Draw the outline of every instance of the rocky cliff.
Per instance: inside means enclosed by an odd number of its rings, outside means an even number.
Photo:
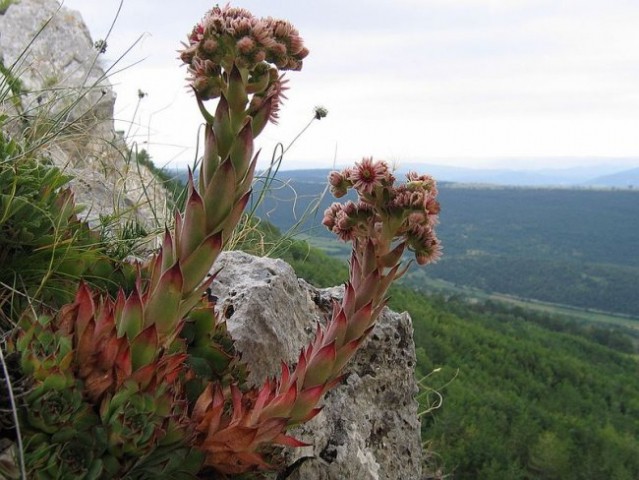
[[[115,214],[127,219],[135,218],[148,227],[164,223],[166,193],[149,170],[132,162],[123,139],[115,132],[113,123],[115,95],[110,82],[108,70],[102,64],[100,53],[79,13],[62,7],[56,0],[22,0],[10,4],[0,16],[0,56],[4,72],[0,77],[0,113],[7,115],[2,128],[14,136],[25,135],[38,145],[56,164],[75,177],[73,183],[77,201],[86,207],[85,214],[94,225],[100,214]],[[8,92],[9,77],[20,79],[18,92]]]

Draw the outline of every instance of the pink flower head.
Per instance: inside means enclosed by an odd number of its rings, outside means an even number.
[[[240,53],[246,55],[252,52],[255,47],[255,41],[249,36],[245,36],[237,41],[237,48]]]
[[[425,190],[429,192],[433,195],[437,195],[436,181],[432,176],[423,174],[423,175],[410,171],[412,172],[407,173],[407,187],[411,189],[415,188],[419,188]]]
[[[347,190],[351,185],[349,181],[346,178],[344,174],[336,171],[330,173],[328,178],[331,192],[337,199],[347,194]]]
[[[430,226],[421,224],[414,224],[406,235],[409,248],[414,251],[417,263],[423,265],[437,261],[441,255],[441,245],[433,230]]]
[[[332,229],[333,232],[338,235],[339,238],[344,241],[348,241],[353,239],[355,235],[354,228],[355,224],[354,220],[347,215],[342,208],[336,215],[335,220],[335,224]]]
[[[434,197],[430,196],[428,196],[425,201],[424,206],[429,215],[434,216],[438,215],[441,211],[441,207],[439,203]]]
[[[341,212],[342,208],[342,204],[335,202],[325,210],[323,219],[322,224],[326,226],[330,230],[332,230],[336,223],[336,217],[338,212]]]
[[[387,180],[389,175],[389,170],[387,164],[382,161],[373,161],[372,157],[366,157],[360,162],[356,163],[355,167],[350,172],[349,179],[352,183],[354,188],[361,194],[372,194],[375,188],[383,186],[383,182]]]
[[[255,73],[272,68],[276,74],[267,82],[252,82],[250,94],[262,94],[255,107],[267,104],[262,111],[268,110],[268,118],[272,123],[277,123],[279,107],[282,101],[285,81],[281,79],[281,72],[287,70],[300,70],[308,52],[297,30],[288,21],[269,18],[255,18],[248,10],[227,6],[221,7],[217,6],[210,10],[198,24],[193,28],[180,52],[180,58],[187,66],[189,74],[187,80],[201,100],[206,100],[219,97],[221,93],[226,94],[228,75],[235,66],[248,73],[248,77],[254,80],[261,76]],[[211,63],[215,68],[201,68]]]

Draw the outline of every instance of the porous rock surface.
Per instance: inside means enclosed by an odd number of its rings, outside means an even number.
[[[312,445],[288,452],[288,463],[292,464],[301,457],[311,457],[287,478],[291,480],[420,480],[422,453],[416,399],[417,386],[414,378],[415,354],[410,316],[384,309],[371,335],[347,367],[344,382],[328,394],[323,402],[325,408],[315,419],[293,431],[293,435]],[[342,296],[343,288],[318,290],[298,278],[290,266],[281,260],[254,257],[240,252],[224,252],[216,265],[215,270],[222,268],[213,285],[213,292],[218,298],[218,304],[227,319],[229,329],[252,372],[249,380],[259,385],[265,377],[279,373],[280,358],[291,364],[296,361],[300,350],[312,337],[318,321],[324,321],[330,311],[333,299]]]
[[[22,83],[21,112],[16,111],[14,104],[8,99],[0,103],[0,114],[5,113],[8,117],[3,126],[6,133],[15,136],[39,129],[46,131],[47,122],[55,122],[64,130],[51,142],[47,141],[45,150],[54,163],[75,177],[71,184],[78,203],[86,207],[84,214],[91,224],[96,225],[100,215],[115,214],[127,219],[135,219],[146,226],[163,225],[166,202],[166,193],[149,170],[129,161],[124,140],[115,132],[113,119],[115,96],[99,52],[79,12],[62,7],[57,0],[18,0],[0,14],[0,57],[3,64]]]

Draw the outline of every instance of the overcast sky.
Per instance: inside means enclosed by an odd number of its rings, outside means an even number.
[[[282,110],[280,126],[269,126],[258,139],[264,162],[277,142],[289,143],[311,118],[316,104],[329,109],[328,117],[312,125],[287,154],[286,167],[330,167],[334,161],[341,165],[371,155],[401,164],[415,161],[465,166],[559,167],[597,163],[616,156],[615,164],[639,167],[639,1],[635,0],[278,0],[246,0],[232,5],[247,8],[256,15],[282,17],[292,22],[299,30],[311,52],[301,72],[290,72],[289,99]],[[117,93],[116,114],[120,128],[149,150],[156,164],[187,165],[194,160],[199,114],[192,95],[185,89],[185,69],[176,58],[180,43],[214,2],[199,0],[125,0],[109,40],[104,62],[111,64],[142,35],[140,42],[119,62],[118,67],[131,66],[111,78]],[[120,0],[66,0],[65,5],[82,13],[94,40],[106,37]],[[148,93],[134,116],[138,89]],[[548,160],[540,157],[576,157]]]

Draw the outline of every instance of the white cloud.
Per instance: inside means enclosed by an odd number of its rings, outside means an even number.
[[[329,117],[313,126],[289,153],[290,160],[315,166],[332,162],[336,144],[340,161],[353,160],[365,155],[426,160],[430,157],[574,155],[639,155],[636,127],[639,111],[639,4],[628,0],[569,0],[562,2],[539,0],[401,0],[392,3],[379,0],[343,2],[296,2],[289,0],[265,4],[256,0],[248,0],[242,4],[259,15],[285,16],[298,26],[312,51],[302,72],[289,74],[292,86],[279,128],[268,128],[258,141],[265,147],[265,158],[276,141],[292,139],[308,120],[315,104],[324,104],[330,109]],[[149,0],[126,0],[107,58],[112,59],[144,31],[149,34],[133,52],[130,61],[146,58],[143,64],[115,77],[119,94],[118,115],[131,119],[138,88],[149,92],[135,118],[141,126],[132,131],[150,143],[151,152],[160,163],[171,160],[186,164],[194,157],[194,131],[199,121],[192,98],[182,89],[184,70],[179,70],[175,50],[192,26],[211,5],[209,1],[194,0],[168,10]],[[96,38],[105,32],[119,2],[66,1],[83,12]]]

